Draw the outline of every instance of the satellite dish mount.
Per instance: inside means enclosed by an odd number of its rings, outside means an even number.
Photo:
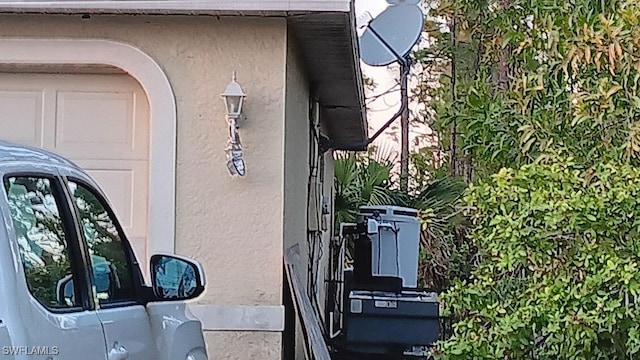
[[[386,0],[391,5],[377,17],[368,22],[364,27],[364,31],[360,37],[361,60],[369,66],[386,66],[396,62],[400,64],[400,81],[401,105],[399,110],[370,138],[364,142],[340,147],[344,150],[361,150],[369,145],[385,131],[398,117],[402,117],[402,141],[401,172],[407,174],[404,170],[408,170],[408,118],[409,114],[408,107],[408,76],[413,62],[410,56],[410,51],[420,38],[424,24],[424,15],[418,5],[420,0]]]

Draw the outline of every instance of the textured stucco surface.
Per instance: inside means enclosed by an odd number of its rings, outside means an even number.
[[[307,205],[309,170],[309,124],[310,88],[300,56],[283,19],[194,17],[96,16],[84,21],[78,16],[0,15],[0,37],[53,38],[99,38],[131,44],[151,56],[165,71],[175,94],[177,109],[177,189],[176,252],[199,260],[205,268],[208,288],[198,303],[222,305],[281,305],[283,249],[299,243],[303,269],[307,268]],[[280,359],[282,335],[277,332],[205,332],[210,359]],[[224,105],[219,96],[235,71],[248,97],[245,107],[246,120],[242,122],[240,130],[248,171],[246,178],[230,178],[226,170],[224,149],[228,135],[224,115]],[[324,307],[324,280],[333,225],[329,222],[322,237],[323,257],[320,263],[318,285],[320,306]],[[324,155],[323,194],[333,200],[333,156],[329,153]],[[307,274],[301,274],[304,282]]]
[[[282,293],[282,262],[284,222],[284,163],[286,24],[284,19],[249,18],[116,16],[93,16],[86,21],[77,16],[31,15],[0,15],[0,37],[15,38],[99,38],[127,43],[150,55],[165,71],[175,94],[177,109],[177,166],[176,253],[198,259],[206,269],[207,291],[197,302],[221,305],[280,305]],[[280,359],[281,337],[280,332],[206,332],[210,359]],[[234,69],[248,97],[245,107],[246,121],[242,122],[240,131],[248,170],[246,178],[231,178],[226,171],[225,149],[228,134],[223,103],[219,95],[230,80]]]
[[[32,16],[0,15],[0,34],[4,37],[69,38],[100,38],[128,43],[149,54],[165,71],[174,91],[177,104],[177,202],[176,253],[196,258],[204,264],[208,282],[207,291],[199,302],[221,304],[264,304],[273,305],[281,303],[281,276],[283,195],[282,182],[283,176],[284,80],[286,36],[286,23],[280,19],[193,17],[165,17],[93,16],[88,20],[82,20],[80,16]],[[248,97],[245,108],[247,117],[240,130],[249,174],[243,179],[233,179],[226,173],[224,148],[227,138],[224,105],[219,96],[235,71]]]
[[[220,359],[231,360],[281,360],[281,337],[280,333],[263,332],[205,332],[205,339],[208,345],[208,350],[209,359],[216,360]]]
[[[288,46],[286,68],[285,121],[284,184],[284,244],[286,249],[295,244],[306,245],[307,233],[307,204],[309,173],[309,121],[309,93],[308,82],[305,76],[293,38],[290,33],[287,40]]]

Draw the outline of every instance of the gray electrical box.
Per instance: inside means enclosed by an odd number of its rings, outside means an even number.
[[[369,234],[372,246],[372,275],[401,277],[403,281],[403,286],[409,288],[416,288],[419,257],[420,222],[418,216],[418,211],[414,209],[394,206],[365,206],[360,208],[358,216],[366,218],[378,215],[379,226],[377,234]]]

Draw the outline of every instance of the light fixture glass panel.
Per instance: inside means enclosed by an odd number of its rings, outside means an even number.
[[[244,176],[246,171],[245,166],[244,160],[241,158],[234,158],[233,160],[234,166],[239,176]]]
[[[236,116],[240,115],[241,109],[242,100],[242,96],[226,96],[227,112],[229,116]]]

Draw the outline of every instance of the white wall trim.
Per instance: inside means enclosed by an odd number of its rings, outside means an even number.
[[[188,308],[194,316],[198,318],[202,322],[203,330],[208,331],[247,331],[270,332],[282,332],[284,329],[284,306],[280,305],[268,306],[269,305],[253,306],[238,305],[234,306],[224,306],[204,304],[189,304]]]
[[[173,91],[166,75],[160,67],[149,55],[130,45],[113,41],[96,39],[0,39],[0,64],[64,64],[109,65],[122,69],[138,81],[146,93],[150,107],[150,127],[149,194],[149,216],[147,248],[149,254],[175,252],[175,216],[176,140],[176,106]]]

